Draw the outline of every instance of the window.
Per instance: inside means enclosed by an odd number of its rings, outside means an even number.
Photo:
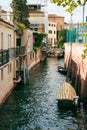
[[[8,66],[8,76],[9,74],[9,64]]]
[[[8,48],[11,48],[11,41],[12,43],[11,38],[11,34],[8,34]]]
[[[38,28],[35,28],[34,31],[38,31]]]
[[[51,45],[53,41],[53,40],[51,37]]]
[[[1,32],[1,49],[3,49],[3,32]]]
[[[52,34],[52,30],[49,30],[49,34]]]
[[[60,29],[62,30],[62,25],[60,25]]]
[[[32,53],[30,53],[30,60],[32,60]]]
[[[10,63],[10,74],[12,70],[12,65]]]
[[[21,46],[21,38],[16,38],[16,46]]]
[[[1,69],[1,80],[3,80],[3,69]]]
[[[34,57],[34,52],[33,54],[33,59]]]

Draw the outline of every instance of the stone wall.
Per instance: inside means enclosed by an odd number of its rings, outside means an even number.
[[[73,44],[69,43],[65,43],[65,53],[64,64],[67,69],[68,69],[67,77],[71,80],[71,82],[75,89],[77,93],[83,101],[87,100],[87,59],[86,57],[83,61],[81,54],[82,55],[83,52],[82,52],[84,48],[84,44],[78,43],[71,43]]]

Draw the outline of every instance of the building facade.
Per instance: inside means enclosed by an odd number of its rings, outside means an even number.
[[[20,30],[15,28],[15,27],[12,23],[12,21],[9,22],[9,20],[1,16],[4,16],[2,12],[1,14],[0,21],[0,106],[3,103],[16,84],[21,81],[24,85],[25,84],[30,81],[26,81],[29,80],[29,71],[33,66],[39,62],[40,62],[41,58],[41,50],[39,49],[36,54],[35,51],[33,49],[33,31],[28,29]],[[8,13],[4,11],[4,14],[5,12],[7,17],[8,15],[6,14]],[[12,19],[12,14],[11,17]]]
[[[61,30],[64,29],[64,17],[60,16],[58,16],[55,14],[48,14],[48,20],[49,22],[53,22],[57,24],[57,30]]]
[[[10,24],[1,18],[0,19],[0,105],[4,99],[4,98],[7,94],[9,91],[10,90],[12,89],[13,85],[13,79],[15,74],[14,71],[15,69],[14,64],[14,60],[10,57],[9,53],[9,49],[14,47],[15,46],[14,43],[14,25]]]
[[[57,31],[57,26],[55,22],[49,22],[48,25],[48,46],[54,47],[55,45],[56,47],[56,43]]]
[[[60,16],[58,16],[55,14],[49,14],[48,17],[48,45],[51,47],[57,46],[58,35],[58,31],[65,29],[64,28],[64,17]]]
[[[31,4],[27,5],[29,6],[29,14],[30,28],[34,31],[36,31],[40,33],[47,33],[47,24],[48,18],[46,12],[42,11],[42,5],[40,4]]]

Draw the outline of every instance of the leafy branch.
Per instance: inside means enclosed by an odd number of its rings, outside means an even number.
[[[83,50],[83,54],[81,55],[83,60],[84,59],[87,57],[87,43],[84,44],[85,49]]]

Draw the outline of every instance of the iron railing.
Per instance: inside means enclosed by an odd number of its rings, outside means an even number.
[[[0,67],[5,64],[8,63],[10,58],[16,58],[20,56],[20,55],[24,55],[25,53],[25,47],[23,46],[19,46],[21,47],[11,48],[7,49],[9,50],[2,50],[4,49],[0,50]]]
[[[9,48],[9,58],[16,58],[20,56],[20,55],[24,55],[25,53],[25,47],[23,46],[18,46],[20,47],[13,48]]]
[[[9,58],[14,58],[18,57],[19,52],[18,54],[18,48],[9,48]]]
[[[25,46],[20,46],[19,49],[19,55],[24,55],[25,53]]]

